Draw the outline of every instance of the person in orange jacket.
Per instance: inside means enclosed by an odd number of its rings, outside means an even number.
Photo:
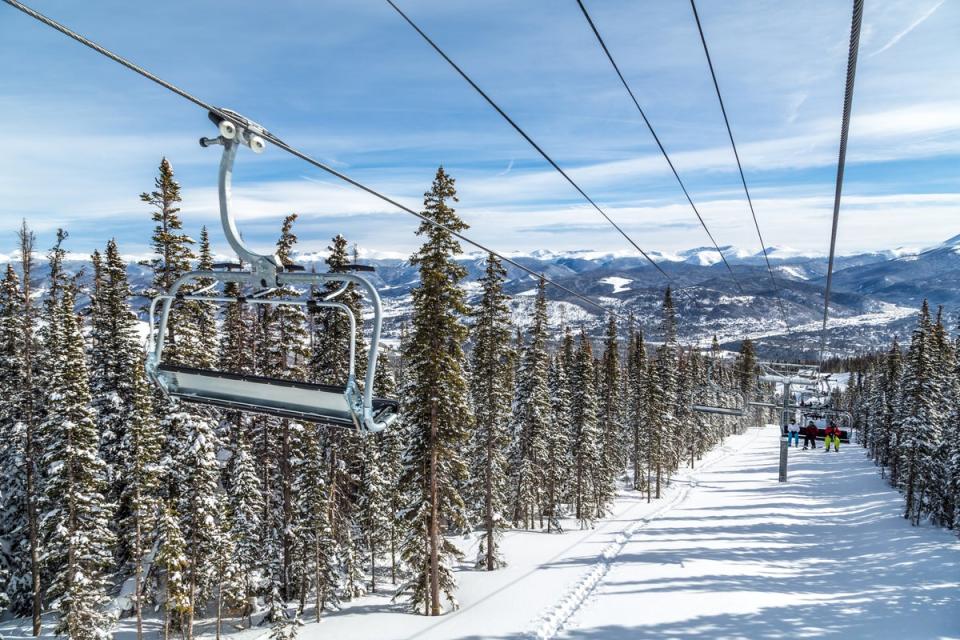
[[[831,442],[832,441],[834,445],[834,451],[838,453],[840,444],[840,430],[832,420],[825,430],[824,449],[825,451],[829,451]]]

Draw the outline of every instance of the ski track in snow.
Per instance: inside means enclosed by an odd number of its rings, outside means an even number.
[[[650,513],[631,523],[609,544],[602,550],[592,568],[570,587],[557,603],[539,616],[534,629],[527,635],[534,640],[551,640],[564,630],[567,624],[584,606],[606,576],[619,555],[635,533],[658,518],[686,501],[692,490],[697,487],[697,478],[700,472],[704,471],[753,444],[761,429],[755,429],[753,436],[737,447],[726,445],[720,447],[720,454],[689,471],[687,477],[680,479],[687,484],[674,494],[669,501]]]

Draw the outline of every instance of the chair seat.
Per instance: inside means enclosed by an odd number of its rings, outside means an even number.
[[[183,401],[311,422],[332,424],[355,427],[357,423],[345,397],[346,386],[324,385],[249,375],[228,373],[173,365],[162,365],[157,368],[157,375],[163,382],[169,395]],[[373,398],[374,416],[378,421],[399,410],[395,400]]]

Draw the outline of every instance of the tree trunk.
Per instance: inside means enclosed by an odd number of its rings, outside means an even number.
[[[141,522],[141,497],[138,485],[135,491],[135,498],[137,506],[137,512],[135,518],[135,543],[136,547],[135,556],[136,565],[135,570],[135,581],[134,602],[136,621],[136,636],[137,640],[142,640],[143,636],[141,595],[142,591],[142,566],[143,560]]]
[[[396,551],[396,529],[395,525],[391,524],[391,538],[390,542],[391,564],[391,578],[393,586],[397,584],[397,574]]]
[[[321,615],[323,604],[323,589],[321,585],[322,576],[321,575],[321,550],[320,537],[321,533],[317,530],[315,544],[315,572],[316,594],[316,621],[318,624],[321,620]]]
[[[370,548],[371,570],[371,593],[376,593],[376,554],[375,545],[371,538],[369,544]]]
[[[282,420],[282,441],[281,472],[282,508],[283,513],[282,562],[283,569],[282,574],[282,594],[285,602],[290,599],[289,582],[292,546],[289,532],[291,528],[292,517],[291,494],[291,470],[289,462],[290,456],[290,432],[288,420]]]
[[[438,455],[437,448],[438,428],[436,410],[436,402],[431,402],[430,477],[430,520],[429,524],[430,530],[429,537],[430,546],[429,550],[430,556],[430,589],[431,615],[437,616],[441,614],[440,601],[439,568],[440,543],[439,536],[439,502],[437,478]]]

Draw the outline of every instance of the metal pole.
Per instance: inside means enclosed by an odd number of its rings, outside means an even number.
[[[790,382],[784,382],[783,401],[783,408],[781,412],[780,454],[779,463],[779,482],[787,482],[787,467],[789,444],[785,430],[788,424],[788,415],[790,404]]]

